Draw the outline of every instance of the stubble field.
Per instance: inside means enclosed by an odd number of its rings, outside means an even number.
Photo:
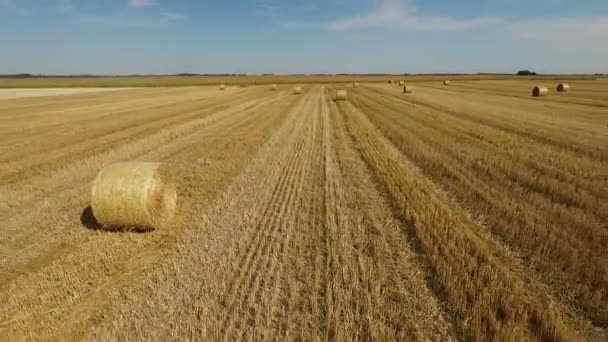
[[[274,92],[266,86],[228,87],[225,92],[213,87],[152,88],[0,99],[0,340],[34,339],[75,340],[195,339],[326,340],[606,340],[608,333],[608,81],[571,81],[572,92],[531,99],[529,92],[534,81],[501,80],[457,81],[447,87],[436,81],[415,83],[415,93],[403,94],[398,86],[380,83],[348,88],[349,101],[333,102],[334,92],[346,85],[308,84],[301,95],[292,95],[292,86],[282,85]],[[96,224],[89,208],[91,183],[99,169],[113,162],[131,161],[162,161],[178,182],[178,213],[172,228],[145,233],[104,231]]]

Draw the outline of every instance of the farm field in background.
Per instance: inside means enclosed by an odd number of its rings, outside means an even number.
[[[452,80],[519,80],[523,79],[540,80],[595,80],[599,77],[592,75],[557,75],[535,76],[521,76],[498,74],[463,74],[461,75],[371,75],[367,76],[351,75],[269,75],[207,76],[105,76],[83,77],[76,76],[64,77],[30,77],[24,78],[4,77],[0,76],[0,89],[5,88],[72,88],[95,87],[152,87],[195,86],[216,85],[221,84],[241,86],[268,84],[305,84],[366,82],[385,83],[389,79],[417,82],[422,81],[439,81],[448,77]],[[608,82],[607,78],[596,80],[602,82]]]
[[[556,93],[554,80],[490,79],[474,80],[455,77],[446,87],[437,79],[416,79],[410,95],[384,78],[269,78],[242,87],[221,79],[205,81],[228,85],[223,92],[216,86],[164,87],[160,85],[186,85],[180,80],[144,84],[132,81],[87,84],[85,79],[0,81],[0,87],[102,87],[159,85],[155,87],[83,92],[76,90],[32,95],[0,97],[0,341],[22,338],[68,340],[201,339],[404,340],[485,340],[606,341],[608,335],[608,80],[570,80],[571,92]],[[91,183],[102,166],[121,161],[158,161],[177,180],[177,217],[171,228],[150,232],[106,232],[96,224],[89,208]],[[549,87],[549,97],[532,98],[530,91],[537,83]],[[348,89],[347,101],[333,101],[337,89]],[[303,83],[302,95],[293,95],[293,86],[281,83]],[[279,83],[276,92],[256,83]],[[362,81],[358,88],[336,82]]]

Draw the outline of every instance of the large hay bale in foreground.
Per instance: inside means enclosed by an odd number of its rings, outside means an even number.
[[[444,80],[443,83],[443,85],[450,85],[451,81],[449,80]]]
[[[222,83],[219,87],[220,90],[225,90],[225,85],[223,84]]]
[[[559,85],[558,83],[557,90],[559,92],[566,92],[570,90],[570,85],[566,83],[560,83]]]
[[[293,93],[296,94],[301,94],[302,92],[302,87],[298,86],[296,88],[295,86]]]
[[[175,185],[171,176],[160,170],[160,163],[140,162],[127,162],[109,165],[99,172],[93,183],[91,195],[91,207],[95,218],[99,224],[114,228],[128,227],[147,228],[162,228],[168,225],[174,217],[177,197]]]
[[[409,85],[405,85],[403,88],[403,93],[412,93],[414,88],[412,87],[414,86]]]
[[[533,88],[532,94],[534,97],[538,97],[547,96],[549,92],[547,87],[537,86]]]
[[[338,101],[346,101],[348,97],[348,94],[346,90],[337,90],[335,100]]]
[[[356,88],[360,86],[359,82],[354,82],[353,84],[353,88]]]
[[[405,82],[403,81],[399,81],[399,86],[404,86],[405,84]]]

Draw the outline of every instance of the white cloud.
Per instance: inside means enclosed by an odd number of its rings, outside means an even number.
[[[570,72],[608,72],[608,21],[608,16],[597,16],[593,17],[557,17],[519,20],[507,24],[504,29],[507,35],[512,39],[524,44],[526,50],[533,52],[540,56],[544,56],[543,64],[538,67],[539,71],[541,67]]]
[[[71,11],[75,8],[72,0],[50,0],[40,1],[37,3],[33,1],[17,0],[0,0],[0,9],[4,8],[9,10],[17,14],[23,15],[41,11],[39,9],[44,8],[48,7],[49,10],[56,13],[66,13]],[[37,7],[38,4],[40,7]]]
[[[132,8],[143,8],[158,5],[156,4],[158,3],[153,0],[128,0],[128,6]]]
[[[79,17],[76,20],[78,24],[93,26],[114,26],[137,27],[143,27],[158,26],[180,21],[187,19],[187,16],[181,13],[175,12],[163,12],[156,15],[143,17],[139,16],[131,16],[124,14],[118,14],[109,16]]]
[[[406,0],[380,0],[380,6],[371,12],[357,16],[335,20],[328,25],[329,30],[342,31],[358,30],[376,28],[384,28],[414,31],[434,32],[460,30],[474,29],[484,27],[498,22],[500,19],[493,17],[485,17],[466,19],[460,19],[447,16],[429,16],[419,15],[414,7]]]
[[[54,4],[55,8],[55,10],[61,13],[71,12],[74,8],[74,4],[73,6],[72,0],[51,0]]]
[[[0,0],[0,10],[5,9],[3,10],[8,10],[15,13],[16,14],[21,15],[25,15],[31,13],[28,9],[21,7],[17,5],[16,1],[12,0]]]
[[[527,41],[541,43],[553,44],[561,48],[570,48],[580,46],[601,48],[605,50],[608,46],[608,16],[599,16],[595,17],[557,17],[516,21],[507,25],[507,30],[516,38]]]

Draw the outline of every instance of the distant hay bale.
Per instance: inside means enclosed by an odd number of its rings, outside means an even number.
[[[399,81],[399,86],[404,86],[405,84],[405,82],[403,81]]]
[[[388,81],[389,84],[393,84],[394,83],[394,79],[393,81],[392,79]]]
[[[409,85],[405,85],[403,88],[403,93],[412,93],[414,88],[412,87],[414,86]]]
[[[348,94],[346,90],[337,90],[335,100],[338,101],[346,101],[348,97]]]
[[[451,81],[449,80],[444,80],[443,83],[443,85],[450,85]]]
[[[158,229],[167,226],[173,218],[175,213],[177,196],[174,182],[171,176],[160,170],[160,163],[140,162],[127,162],[109,165],[99,172],[93,183],[91,194],[91,207],[95,218],[99,224],[114,228],[134,227],[141,228],[153,228]]]
[[[566,92],[570,90],[570,85],[566,83],[560,83],[559,85],[558,83],[557,90],[559,92]]]
[[[277,85],[276,84],[272,84],[271,86],[271,90],[277,90]]]
[[[537,86],[533,88],[532,94],[534,97],[538,97],[547,96],[549,92],[548,89],[549,88],[538,86]]]
[[[354,82],[353,84],[353,88],[355,88],[359,87],[360,83],[359,85],[359,82]]]
[[[221,84],[219,88],[221,90],[225,90],[225,85],[223,84]]]
[[[293,93],[296,94],[301,94],[302,92],[302,87],[298,86],[296,88],[295,86]]]

